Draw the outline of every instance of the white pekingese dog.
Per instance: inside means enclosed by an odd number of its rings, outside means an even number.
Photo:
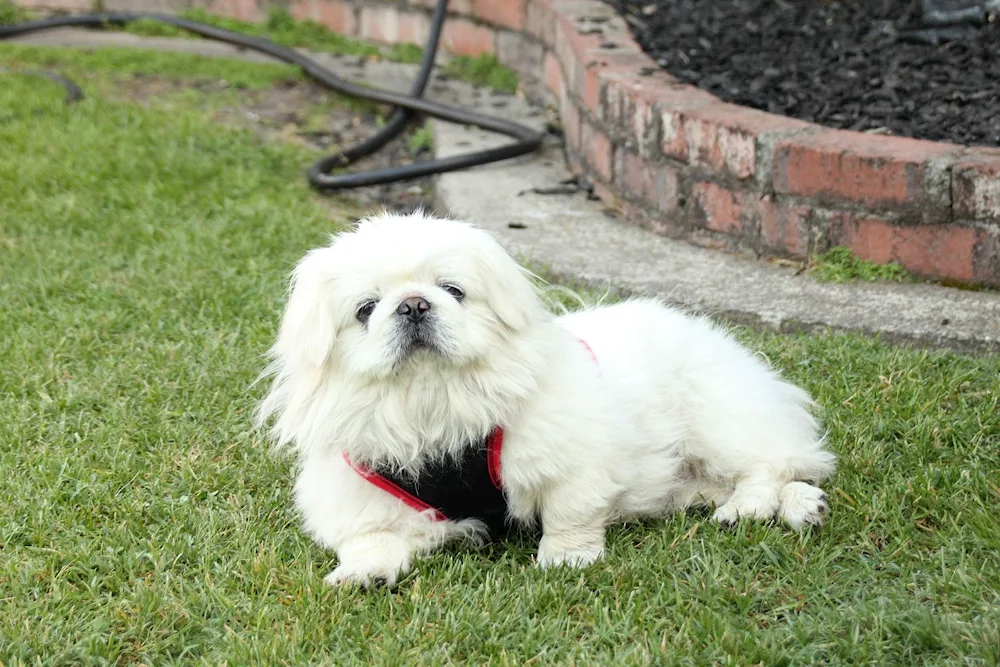
[[[297,265],[268,372],[274,382],[259,411],[261,422],[272,418],[276,442],[293,445],[301,465],[294,495],[309,535],[338,554],[339,564],[325,579],[331,583],[393,583],[410,569],[414,558],[455,537],[477,537],[510,524],[542,527],[536,562],[541,566],[590,564],[601,556],[608,524],[711,503],[718,522],[779,517],[796,529],[822,523],[827,508],[825,492],[813,485],[833,472],[836,457],[824,448],[808,393],[786,381],[708,321],[643,298],[557,317],[547,311],[530,277],[492,237],[468,224],[424,216],[383,214],[365,220],[324,247],[309,252]]]

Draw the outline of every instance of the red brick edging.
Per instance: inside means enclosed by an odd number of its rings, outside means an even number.
[[[448,51],[469,56],[491,51],[529,83],[540,84],[560,110],[571,168],[589,177],[603,201],[626,214],[627,219],[657,232],[696,243],[772,256],[801,257],[842,244],[867,260],[898,263],[914,273],[930,277],[1000,286],[1000,150],[835,130],[726,103],[705,92],[677,81],[641,51],[621,17],[598,0],[452,0],[442,42]],[[434,0],[292,0],[271,2],[289,7],[295,18],[316,20],[339,33],[385,43],[425,41]],[[209,0],[208,10],[248,20],[262,19],[269,0]],[[105,9],[177,11],[190,4],[185,0],[104,0]],[[89,9],[90,0],[25,0],[27,6]]]

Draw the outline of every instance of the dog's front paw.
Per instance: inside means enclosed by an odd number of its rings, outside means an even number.
[[[575,542],[569,544],[553,538],[543,537],[539,546],[536,562],[542,569],[566,565],[572,567],[581,568],[590,565],[596,561],[603,555],[604,547],[603,542],[584,545]]]
[[[341,563],[324,578],[325,582],[334,586],[357,585],[367,588],[380,585],[390,587],[395,586],[401,576],[409,572],[412,566],[412,552],[406,541],[399,536],[388,534],[373,534],[347,541],[337,552]]]
[[[779,496],[779,514],[794,530],[801,530],[805,527],[822,525],[829,510],[826,493],[822,489],[804,482],[792,482],[784,486]]]
[[[359,586],[366,588],[385,586],[392,588],[401,576],[408,572],[409,568],[390,566],[380,566],[369,564],[341,564],[323,578],[327,584],[338,587],[345,586]]]

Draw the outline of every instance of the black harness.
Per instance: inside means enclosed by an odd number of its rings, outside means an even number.
[[[433,511],[437,520],[460,521],[466,519],[478,519],[486,525],[492,537],[499,537],[507,533],[507,503],[500,474],[500,454],[503,436],[502,428],[497,428],[490,436],[473,446],[469,446],[459,458],[450,457],[424,466],[418,476],[397,472],[388,467],[369,467],[347,461],[355,470],[369,481],[419,511]]]
[[[478,519],[486,525],[493,539],[506,535],[511,527],[507,521],[508,503],[504,492],[500,468],[500,456],[504,433],[502,427],[497,427],[486,439],[467,447],[460,458],[450,458],[425,466],[417,477],[402,474],[387,467],[369,467],[354,463],[344,454],[348,464],[364,478],[418,511],[431,511],[437,520],[460,521],[466,519]],[[596,364],[597,359],[587,342],[580,339],[581,344]]]

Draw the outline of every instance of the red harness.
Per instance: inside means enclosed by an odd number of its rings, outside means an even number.
[[[343,458],[355,471],[370,483],[394,496],[417,511],[431,511],[435,520],[442,521],[450,519],[439,509],[429,504],[391,479],[387,473],[379,472],[363,464],[352,462],[345,452]],[[502,491],[502,480],[500,470],[501,452],[504,433],[502,427],[497,427],[488,437],[486,441],[486,463],[489,480],[496,490]]]

